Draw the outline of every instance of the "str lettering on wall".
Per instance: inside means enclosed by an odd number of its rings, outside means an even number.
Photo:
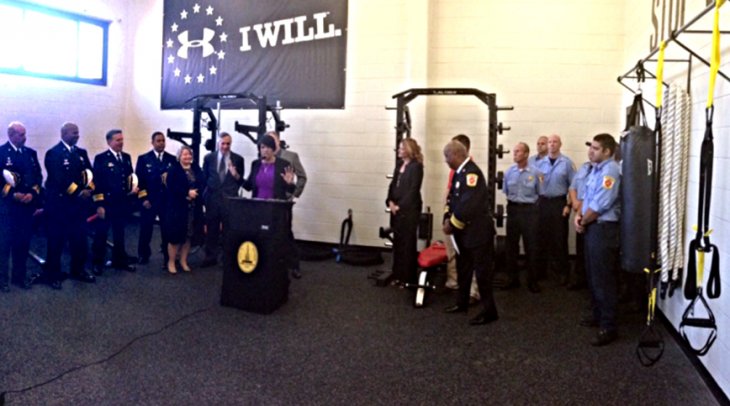
[[[684,21],[686,0],[650,0],[652,5],[652,12],[651,16],[652,22],[653,32],[650,38],[649,50],[652,51],[658,47],[659,42],[671,37],[672,33],[683,25]],[[712,3],[715,0],[705,0]]]

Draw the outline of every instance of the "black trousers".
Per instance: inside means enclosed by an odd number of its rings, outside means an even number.
[[[520,237],[524,246],[527,259],[528,283],[537,282],[538,278],[537,270],[538,224],[539,214],[537,204],[517,204],[509,202],[507,206],[506,240],[507,246],[506,258],[507,272],[509,276],[512,280],[519,280],[518,261],[517,261],[520,251]]]
[[[494,276],[494,248],[493,237],[489,238],[489,243],[472,247],[466,247],[463,243],[463,239],[456,233],[455,238],[459,252],[456,257],[457,271],[457,278],[459,286],[457,302],[457,306],[466,307],[469,305],[472,275],[476,273],[476,278],[481,298],[481,302],[483,306],[483,311],[490,314],[497,315],[496,305],[494,300],[492,284]]]
[[[586,277],[585,258],[585,239],[584,234],[576,233],[575,248],[576,246],[576,255],[575,262],[573,267],[573,271],[572,280],[576,285],[584,285],[587,281]]]
[[[391,225],[393,232],[393,277],[401,282],[416,283],[417,274],[417,232],[420,215],[420,209],[407,211],[401,210],[395,215],[391,215]]]
[[[619,223],[602,223],[594,222],[587,226],[585,232],[585,260],[589,287],[592,299],[591,303],[594,319],[599,322],[601,329],[613,330],[616,328],[616,309],[618,300],[617,281],[618,275],[619,239]]]
[[[129,209],[127,201],[109,202],[105,207],[105,219],[97,219],[95,222],[95,234],[92,246],[93,255],[92,259],[94,266],[103,266],[106,259],[106,242],[109,229],[111,228],[113,237],[112,264],[112,268],[122,268],[128,266],[128,258],[125,247],[125,231]]]
[[[562,214],[567,202],[564,196],[555,198],[542,198],[538,201],[539,213],[539,222],[538,263],[537,268],[539,273],[544,276],[552,264],[555,274],[559,277],[564,279],[567,278],[569,272],[568,251],[568,226],[569,216],[563,216]]]
[[[88,253],[88,245],[85,215],[86,211],[79,208],[77,204],[61,204],[50,202],[46,206],[48,242],[47,251],[47,258],[44,272],[49,282],[62,280],[61,261],[63,250],[68,240],[70,250],[71,260],[70,266],[72,275],[81,273],[84,269]]]
[[[161,225],[163,222],[164,211],[161,202],[154,202],[149,210],[143,207],[140,210],[140,226],[138,248],[138,255],[140,259],[148,259],[151,255],[150,243],[152,238],[154,225],[156,217],[159,217]],[[161,233],[161,248],[166,263],[167,261],[167,242],[164,233]]]

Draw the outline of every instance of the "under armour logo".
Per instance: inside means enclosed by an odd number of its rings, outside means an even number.
[[[202,55],[204,58],[209,56],[215,52],[215,48],[210,42],[215,36],[215,31],[208,28],[203,28],[203,39],[195,40],[188,40],[189,31],[184,31],[178,36],[178,40],[183,46],[178,50],[177,54],[180,58],[187,59],[188,57],[188,49],[191,48],[203,47],[203,53]]]

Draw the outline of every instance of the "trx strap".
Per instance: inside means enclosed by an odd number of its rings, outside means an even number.
[[[658,277],[662,268],[657,269],[657,258],[658,244],[655,238],[652,249],[651,266],[654,271],[648,268],[644,268],[647,278],[648,305],[646,327],[640,335],[636,350],[637,357],[642,365],[646,367],[654,365],[662,356],[664,349],[664,340],[654,326],[654,318],[656,305]],[[662,127],[661,123],[662,109],[662,98],[664,55],[665,44],[663,41],[660,46],[656,83],[656,108],[654,137],[656,144],[656,162],[660,165],[661,157]],[[661,168],[655,168],[654,174],[655,184],[655,204],[659,206],[659,175]],[[650,221],[651,235],[656,237],[658,230],[658,216],[654,215]]]
[[[349,243],[353,225],[352,214],[352,210],[348,208],[348,216],[343,220],[341,224],[341,228],[339,246],[335,251],[336,257],[336,262],[341,262],[342,258],[342,255]]]
[[[657,276],[660,270],[652,272],[647,268],[643,270],[647,274],[649,295],[646,327],[639,337],[639,342],[637,346],[636,353],[639,360],[642,365],[648,367],[654,365],[663,355],[665,343],[659,331],[654,328],[654,322],[657,297]]]
[[[708,100],[706,110],[706,129],[700,152],[700,165],[698,216],[695,238],[689,243],[689,257],[687,277],[684,288],[684,296],[691,301],[684,313],[680,325],[680,332],[687,343],[697,355],[703,356],[707,353],[717,337],[717,328],[714,316],[704,296],[702,287],[705,264],[705,253],[712,253],[712,259],[708,281],[708,298],[718,298],[721,292],[719,270],[719,253],[717,247],[711,243],[710,236],[712,231],[709,227],[714,149],[712,128],[714,108],[714,85],[720,62],[719,43],[719,9],[725,0],[716,0],[712,42],[712,51]],[[695,348],[689,340],[685,331],[685,327],[690,327],[710,329],[710,333],[703,347]],[[696,307],[699,303],[707,313],[705,318],[697,317]]]

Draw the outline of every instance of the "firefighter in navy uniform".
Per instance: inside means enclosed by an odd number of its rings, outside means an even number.
[[[492,283],[494,272],[493,260],[495,230],[488,203],[488,192],[484,176],[479,167],[471,161],[463,144],[452,140],[444,148],[445,162],[455,171],[445,210],[443,225],[443,232],[448,235],[453,235],[455,243],[459,290],[456,304],[445,309],[447,313],[467,312],[469,304],[469,292],[472,273],[476,274],[483,310],[474,318],[470,320],[470,324],[475,325],[487,324],[498,319],[498,312],[493,298]]]
[[[125,229],[132,202],[130,196],[138,193],[138,187],[132,183],[133,170],[130,155],[122,151],[124,138],[122,130],[112,129],[106,133],[106,141],[109,146],[108,150],[95,156],[94,161],[94,180],[96,188],[93,198],[97,212],[96,230],[92,247],[94,271],[98,276],[102,273],[106,258],[106,241],[109,228],[111,227],[113,236],[112,265],[113,269],[124,270],[134,273],[135,267],[129,264],[129,259],[125,249]]]
[[[9,175],[12,183],[8,183],[4,176],[0,178],[0,185],[2,192],[0,203],[0,291],[5,292],[9,290],[7,276],[9,260],[12,256],[12,273],[11,282],[15,285],[28,290],[31,286],[31,281],[27,273],[26,263],[33,230],[33,214],[39,206],[42,177],[41,170],[36,151],[25,147],[26,135],[26,130],[23,124],[19,122],[13,122],[8,126],[7,133],[9,141],[0,147],[0,160],[4,174]]]
[[[177,161],[174,155],[165,152],[166,139],[164,134],[160,132],[154,132],[151,137],[152,150],[138,157],[135,170],[139,180],[139,187],[138,198],[141,203],[140,215],[140,227],[138,247],[139,264],[147,264],[151,254],[150,245],[155,218],[159,216],[162,225],[164,214],[164,186],[162,182],[162,177]],[[164,257],[163,268],[167,263],[167,243],[163,234],[161,246]]]
[[[46,186],[45,213],[47,221],[48,237],[47,260],[45,266],[45,276],[53,289],[62,289],[61,258],[65,242],[69,241],[71,258],[70,269],[71,276],[84,282],[94,282],[95,278],[85,270],[85,266],[88,249],[85,225],[89,212],[83,209],[89,207],[93,186],[88,176],[91,172],[91,164],[86,151],[76,146],[79,138],[79,127],[72,123],[64,123],[61,129],[61,141],[46,153],[44,161],[47,174]]]

